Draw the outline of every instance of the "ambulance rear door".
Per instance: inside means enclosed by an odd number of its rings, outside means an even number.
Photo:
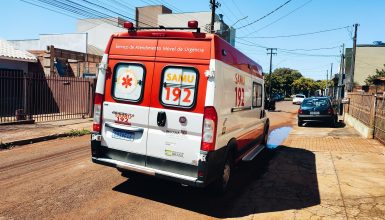
[[[149,113],[149,124],[147,148],[147,166],[153,168],[159,169],[179,174],[193,177],[197,177],[197,168],[200,152],[202,137],[203,114],[204,110],[206,93],[207,79],[204,72],[209,69],[210,57],[210,41],[206,40],[171,40],[161,39],[158,43],[158,48],[155,61],[153,85],[151,103]]]

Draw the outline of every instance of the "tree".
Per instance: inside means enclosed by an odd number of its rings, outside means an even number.
[[[385,71],[383,68],[382,70],[376,69],[376,74],[368,76],[366,80],[365,81],[366,85],[373,85],[376,79],[380,78],[381,77],[385,77]],[[385,65],[384,66],[385,68]]]
[[[278,76],[278,75],[272,73],[271,75],[272,85],[272,93],[283,93],[282,85],[284,84],[283,78]],[[269,91],[270,81],[270,74],[265,74],[265,81],[266,91]]]
[[[316,90],[317,90],[320,88],[320,84],[316,83],[313,79],[302,77],[293,82],[292,84],[293,90],[294,88],[295,93],[300,93],[304,94],[308,96],[311,94],[314,94]]]
[[[292,83],[296,80],[302,77],[302,75],[299,71],[288,68],[276,68],[272,74],[272,89],[273,93],[282,93],[288,96],[292,94]],[[269,74],[266,74],[265,80],[265,84],[267,88],[270,84],[269,85],[270,79]]]

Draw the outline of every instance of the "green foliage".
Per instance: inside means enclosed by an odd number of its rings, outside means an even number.
[[[278,68],[273,72],[271,77],[272,79],[272,94],[276,93],[285,94],[287,98],[291,95],[301,93],[307,95],[315,95],[317,90],[325,90],[327,86],[326,84],[326,80],[318,80],[316,81],[312,79],[301,76],[303,75],[299,71],[288,68]],[[269,74],[265,74],[265,79],[266,91],[269,91],[269,86],[270,78]],[[329,87],[333,85],[333,81],[329,81]]]
[[[286,96],[288,96],[293,93],[292,92],[292,85],[294,81],[302,77],[302,75],[299,71],[288,68],[279,68],[275,69],[271,76],[272,80],[272,92],[275,93],[279,93],[286,94]],[[268,88],[270,82],[270,78],[269,74],[265,74],[265,84],[267,88],[267,91],[269,91]]]
[[[293,82],[292,86],[294,90],[295,93],[302,93],[306,95],[312,94],[319,88],[314,80],[309,78],[301,77]]]
[[[89,130],[85,129],[80,130],[76,129],[72,129],[69,133],[68,131],[68,136],[74,137],[86,135],[92,133]]]
[[[368,76],[366,80],[365,81],[366,85],[373,85],[376,79],[378,79],[380,77],[385,77],[385,71],[383,68],[382,70],[376,69],[376,74]],[[385,68],[385,65],[384,66]]]

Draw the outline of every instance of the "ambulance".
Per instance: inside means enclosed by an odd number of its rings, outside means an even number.
[[[124,175],[128,173],[139,173],[158,177],[192,186],[201,187],[211,186],[218,191],[226,191],[231,181],[234,166],[241,161],[250,161],[265,148],[269,127],[269,121],[264,110],[264,82],[261,66],[256,63],[215,34],[201,33],[196,21],[188,21],[188,27],[176,28],[161,27],[157,29],[135,27],[129,22],[123,23],[128,32],[115,34],[111,36],[99,68],[94,101],[94,119],[91,140],[92,162],[116,168]]]

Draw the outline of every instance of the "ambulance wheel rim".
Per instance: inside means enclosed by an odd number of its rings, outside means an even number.
[[[230,178],[231,170],[231,168],[229,162],[226,162],[225,167],[224,165],[223,178],[223,186],[226,187],[226,185],[227,185]]]

